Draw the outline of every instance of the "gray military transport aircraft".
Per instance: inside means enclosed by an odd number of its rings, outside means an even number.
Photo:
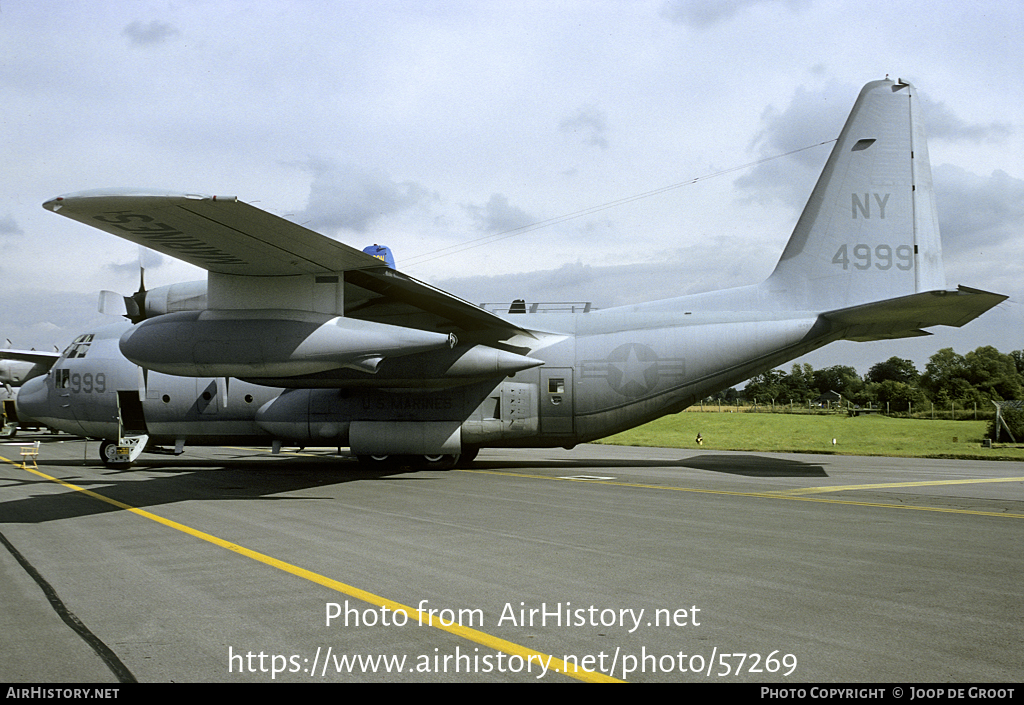
[[[12,388],[19,386],[29,379],[46,374],[59,357],[60,353],[32,350],[20,350],[10,348],[8,339],[8,347],[0,349],[0,383],[9,393],[13,393]]]
[[[21,387],[19,412],[52,427],[105,440],[100,454],[105,462],[129,462],[146,444],[251,444],[340,445],[366,461],[415,456],[429,467],[447,467],[472,458],[481,447],[573,447],[682,410],[697,400],[836,340],[868,341],[926,335],[925,326],[961,326],[1007,298],[967,287],[947,291],[930,166],[917,92],[905,81],[870,82],[862,90],[775,270],[761,284],[601,310],[496,313],[469,303],[382,265],[380,260],[232,198],[110,190],[84,192],[48,200],[44,208],[206,269],[208,281],[168,286],[135,297],[134,320],[79,336],[48,374]]]
[[[8,338],[6,347],[0,350],[0,402],[2,402],[2,427],[0,437],[9,437],[15,435],[18,425],[15,401],[15,388],[20,387],[25,381],[45,374],[60,357],[60,353],[31,350],[21,350],[10,348],[11,342]]]

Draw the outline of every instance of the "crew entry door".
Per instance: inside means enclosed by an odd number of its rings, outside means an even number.
[[[551,368],[543,367],[541,371],[540,410],[540,431],[544,434],[570,434],[574,433],[573,368]]]

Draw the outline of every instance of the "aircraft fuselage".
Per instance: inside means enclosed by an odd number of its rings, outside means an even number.
[[[686,407],[715,390],[746,380],[752,373],[828,342],[813,314],[791,316],[700,311],[697,307],[715,304],[706,294],[650,305],[567,314],[517,314],[517,324],[543,331],[530,357],[544,364],[515,373],[438,387],[372,387],[356,383],[349,387],[284,389],[228,378],[172,376],[146,370],[123,357],[118,342],[130,324],[114,324],[79,337],[46,376],[26,383],[19,396],[19,413],[56,429],[95,438],[116,439],[121,429],[118,393],[138,393],[150,442],[163,444],[268,443],[351,446],[357,454],[387,455],[444,451],[451,455],[482,446],[571,446],[608,435]]]

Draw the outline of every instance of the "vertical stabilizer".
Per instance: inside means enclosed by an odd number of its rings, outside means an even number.
[[[787,307],[827,311],[921,292],[946,289],[938,222],[926,141],[917,92],[908,82],[885,80],[868,83],[862,90],[773,274],[763,285],[769,295]]]

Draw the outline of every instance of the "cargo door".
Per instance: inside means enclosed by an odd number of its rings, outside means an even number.
[[[149,437],[144,415],[143,406],[139,390],[117,390],[117,397],[119,437],[113,448],[113,456],[107,456],[110,462],[117,463],[130,463],[135,461],[145,448]],[[103,451],[101,446],[101,456]]]
[[[141,435],[148,433],[143,407],[138,390],[118,390],[117,395],[119,430],[119,436]]]

